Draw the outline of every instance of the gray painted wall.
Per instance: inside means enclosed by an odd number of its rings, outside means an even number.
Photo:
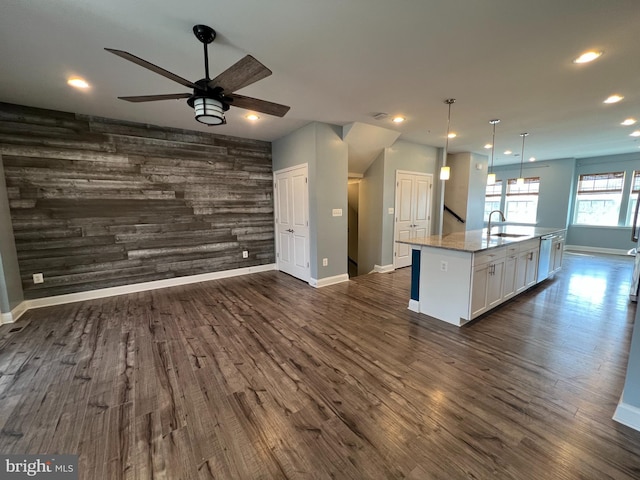
[[[436,168],[438,152],[436,148],[405,141],[398,141],[384,150],[384,168],[383,197],[381,215],[382,224],[381,237],[381,252],[378,265],[383,266],[393,264],[394,238],[394,223],[395,215],[388,213],[388,208],[395,208],[396,171],[401,170],[434,175],[434,188],[437,181]],[[432,222],[431,231],[434,232],[434,211],[437,207],[437,199],[434,192],[432,192]]]
[[[622,171],[626,172],[621,208],[621,219],[622,223],[626,217],[633,170],[640,170],[640,153],[580,159],[576,161],[575,174],[575,180],[580,174],[595,173],[602,173],[616,171]],[[631,227],[595,227],[570,225],[567,234],[567,244],[623,250],[627,250],[635,246],[631,239]],[[575,191],[577,187],[574,180],[571,192]],[[574,200],[572,195],[571,210],[572,210]]]
[[[360,184],[360,197],[358,265],[358,274],[370,273],[375,267],[393,265],[394,238],[394,223],[395,215],[388,213],[389,208],[395,208],[396,172],[398,170],[430,174],[434,175],[434,184],[436,180],[435,171],[437,167],[437,161],[438,149],[405,141],[397,141],[392,146],[385,149],[370,166]],[[435,193],[432,193],[432,209],[434,214],[437,207],[437,199]],[[432,231],[435,230],[436,220],[432,214]]]
[[[381,153],[368,168],[360,183],[360,189],[358,239],[358,275],[370,273],[376,264],[381,266],[382,232],[382,217],[384,182],[384,153]]]
[[[487,156],[467,152],[449,155],[447,163],[451,168],[451,178],[445,182],[445,204],[465,220],[464,224],[457,221],[454,216],[447,212],[444,213],[443,232],[448,233],[482,229],[483,225],[484,200],[486,192]]]
[[[347,274],[348,270],[348,148],[341,138],[341,127],[316,122],[316,175],[311,185],[316,192],[317,248],[317,259],[318,279]],[[342,215],[333,217],[332,212],[334,208],[342,210]],[[322,266],[322,258],[328,258],[328,266]]]
[[[578,176],[587,173],[601,173],[615,171],[625,171],[626,175],[622,201],[621,218],[625,216],[629,198],[630,183],[633,171],[640,169],[640,153],[580,159],[562,159],[544,162],[524,163],[523,176],[541,176],[538,212],[538,227],[567,227],[566,244],[570,245],[618,250],[622,251],[630,249],[634,246],[630,239],[630,227],[596,227],[571,225]],[[509,178],[517,178],[519,174],[519,164],[495,167],[497,178],[505,181]]]
[[[538,162],[525,164],[523,170],[523,176],[527,177],[540,176],[540,190],[537,221],[537,225],[541,227],[563,228],[567,226],[575,176],[574,169],[575,159],[563,159],[546,162]],[[504,210],[504,195],[507,179],[519,177],[520,168],[519,164],[504,166],[494,168],[497,179],[503,181],[503,201],[502,205]]]
[[[0,155],[0,313],[10,313],[23,299],[23,294],[20,273],[17,256],[12,226],[8,196],[2,161],[2,155]]]
[[[272,147],[273,169],[275,171],[307,163],[309,172],[309,216],[310,238],[310,277],[318,280],[347,273],[347,229],[348,215],[347,198],[348,160],[347,146],[342,140],[340,127],[317,122],[313,122],[284,137],[273,142]],[[343,214],[339,217],[332,217],[332,209],[342,209]],[[328,258],[329,262],[327,267],[322,266],[322,258]]]

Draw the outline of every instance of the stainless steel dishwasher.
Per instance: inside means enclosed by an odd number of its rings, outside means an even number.
[[[538,270],[537,283],[548,278],[550,271],[551,267],[552,249],[552,245],[553,239],[557,237],[557,235],[552,234],[548,235],[541,236],[539,259]]]

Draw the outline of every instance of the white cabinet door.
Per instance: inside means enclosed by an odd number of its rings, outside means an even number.
[[[396,176],[395,231],[394,240],[406,240],[418,237],[430,236],[431,208],[432,175],[397,171]],[[394,243],[394,267],[399,268],[411,265],[411,248],[408,244]]]
[[[276,241],[277,266],[279,270],[306,281],[310,279],[309,256],[308,196],[307,175],[307,166],[303,165],[292,169],[286,169],[275,173],[274,187],[275,191]]]
[[[531,249],[527,254],[527,265],[526,269],[525,288],[528,288],[536,284],[537,278],[537,272],[539,253],[539,248]]]
[[[554,273],[560,270],[562,263],[564,243],[564,239],[562,237],[558,237],[552,241],[552,253],[551,272],[549,273]]]
[[[503,285],[505,266],[505,260],[504,258],[491,264],[488,273],[487,302],[487,307],[491,308],[502,302],[503,298],[502,291],[503,293]]]
[[[485,264],[483,265],[475,266],[473,269],[471,293],[471,318],[473,318],[487,310],[487,295],[490,264]]]
[[[529,263],[528,259],[529,255],[529,251],[525,251],[518,254],[516,270],[516,276],[515,283],[516,293],[519,293],[523,291],[527,288],[527,277],[529,273],[528,265]]]
[[[502,295],[503,299],[507,299],[514,295],[515,295],[517,287],[516,284],[517,276],[518,256],[515,254],[509,256],[505,259],[504,274],[504,278]]]

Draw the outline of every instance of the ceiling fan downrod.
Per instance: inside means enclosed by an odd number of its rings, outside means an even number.
[[[194,34],[199,41],[204,44],[205,77],[207,81],[211,80],[209,73],[208,46],[208,44],[212,43],[216,38],[216,34],[215,30],[208,26],[199,24],[194,26],[193,29]]]

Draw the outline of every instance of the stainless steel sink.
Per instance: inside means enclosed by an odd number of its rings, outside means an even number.
[[[490,235],[492,236],[505,237],[512,238],[516,238],[520,237],[527,236],[526,234],[520,234],[512,233],[501,232],[497,233],[494,233]]]

